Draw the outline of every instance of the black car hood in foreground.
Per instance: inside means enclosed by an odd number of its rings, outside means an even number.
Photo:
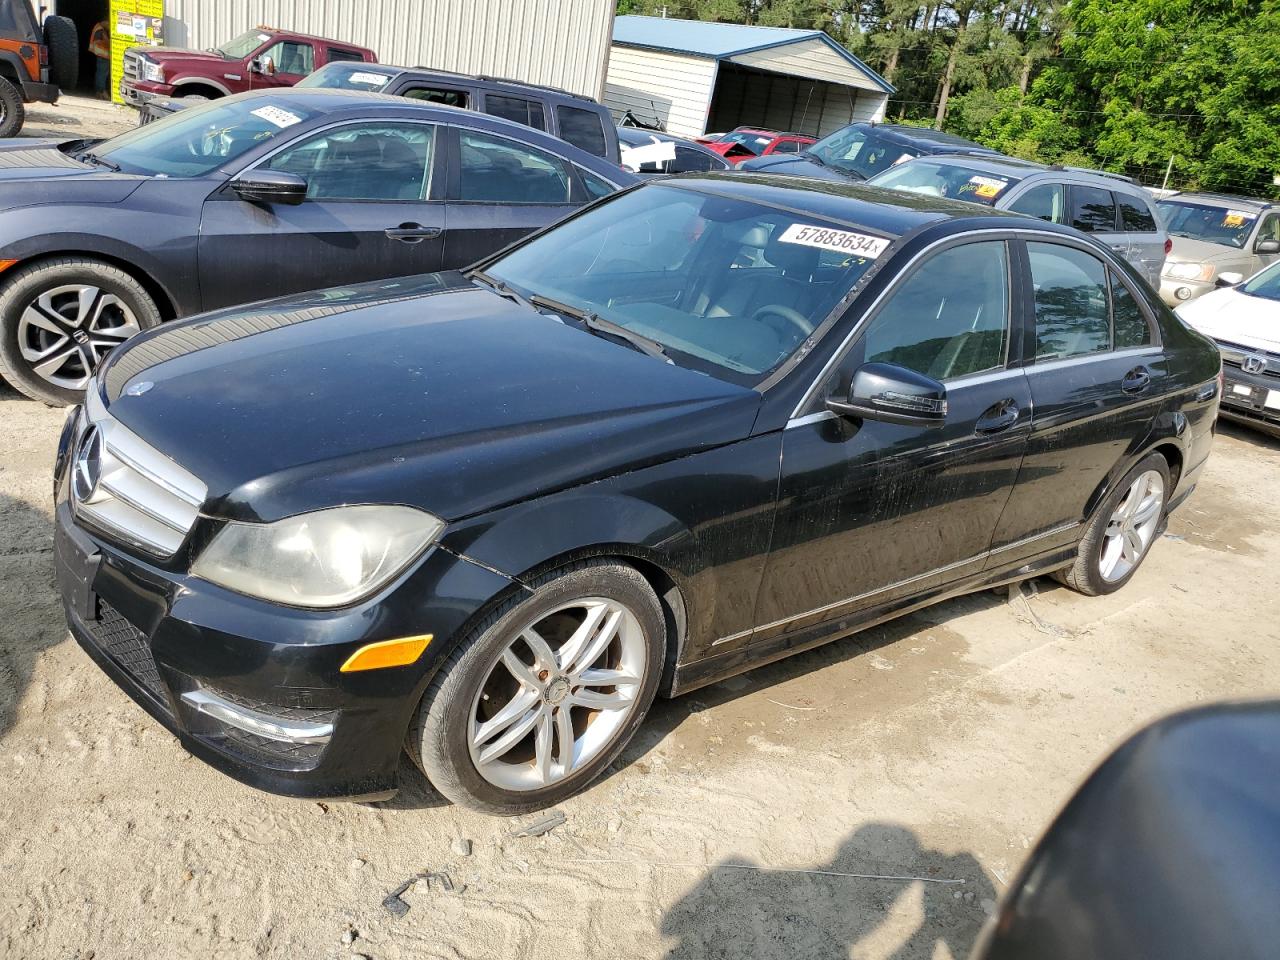
[[[268,521],[310,510],[348,503],[408,503],[452,519],[743,438],[753,426],[760,394],[662,361],[576,329],[473,284],[454,273],[305,295],[172,324],[140,336],[114,355],[100,374],[102,393],[114,417],[209,485],[206,513],[227,518]]]
[[[859,182],[865,179],[861,174],[851,170],[839,169],[823,163],[803,152],[799,154],[785,155],[769,155],[748,160],[739,165],[739,169],[754,172],[783,173],[839,182]]]

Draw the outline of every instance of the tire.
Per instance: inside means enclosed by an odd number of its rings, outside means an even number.
[[[184,100],[194,102],[206,102],[210,99],[208,96],[200,94],[185,94],[180,98]]]
[[[666,655],[665,620],[656,594],[637,570],[617,561],[598,559],[579,562],[532,582],[533,595],[521,594],[499,606],[464,638],[430,683],[406,737],[406,750],[438,792],[458,805],[489,814],[515,815],[553,806],[586,787],[617,757],[640,725],[655,696]],[[585,664],[571,654],[574,641],[591,615],[607,628],[617,611],[617,627],[600,654]],[[545,662],[523,638],[533,626],[547,639],[543,651],[558,662],[554,670],[538,670]],[[483,730],[481,723],[501,723],[499,713],[513,711],[511,724],[498,726],[481,747],[473,747],[472,738]],[[620,709],[597,710],[576,701],[580,695],[630,704]],[[500,752],[503,740],[524,726],[521,717],[538,716],[537,722]],[[517,679],[504,656],[513,653],[521,660],[528,682]],[[599,678],[629,675],[634,681],[607,687]],[[568,775],[564,774],[562,743],[572,740]],[[496,759],[484,762],[482,750],[498,751]],[[550,760],[539,770],[540,748]],[[568,669],[561,673],[561,656],[568,656]],[[591,657],[589,636],[581,656]],[[592,678],[578,686],[572,678]],[[572,735],[560,735],[566,722]]]
[[[1090,596],[1113,593],[1125,585],[1134,575],[1163,529],[1171,482],[1169,465],[1163,456],[1157,453],[1147,456],[1129,471],[1100,505],[1079,545],[1077,558],[1071,567],[1053,574],[1058,580],[1079,593]],[[1144,492],[1138,486],[1140,480],[1149,481],[1153,477],[1159,481],[1158,495],[1148,486]],[[1128,517],[1121,517],[1122,505],[1129,511]],[[1136,539],[1126,539],[1126,529],[1134,534]]]
[[[137,280],[117,267],[88,258],[69,257],[37,262],[0,276],[0,376],[25,395],[57,407],[80,401],[88,376],[106,353],[135,333],[158,325],[163,320],[154,300]],[[41,372],[35,368],[45,359],[63,358],[59,365]],[[96,290],[94,294],[82,296],[80,291]]]
[[[25,109],[21,91],[9,80],[0,77],[0,138],[14,137],[18,135],[25,121]]]
[[[60,16],[47,16],[44,23],[44,41],[48,49],[49,63],[49,74],[51,82],[64,90],[74,88],[79,80],[79,45],[76,27],[71,19]]]

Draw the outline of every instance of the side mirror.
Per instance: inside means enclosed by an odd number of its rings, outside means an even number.
[[[947,410],[946,390],[943,384],[925,375],[895,364],[876,362],[863,363],[854,373],[847,398],[829,397],[826,402],[827,408],[842,416],[877,420],[896,424],[937,427],[945,422]]]
[[[251,61],[248,68],[253,72],[259,73],[268,76],[274,76],[276,72],[276,68],[273,58],[264,54]]]
[[[1244,279],[1242,274],[1235,272],[1225,272],[1218,275],[1215,285],[1218,287],[1233,287],[1241,283]]]
[[[296,174],[284,172],[258,169],[244,173],[231,180],[231,187],[241,199],[251,202],[273,204],[297,205],[302,203],[306,196],[308,185],[304,178]]]
[[[1254,251],[1259,254],[1275,254],[1280,253],[1280,240],[1272,239],[1263,239],[1256,242],[1254,247]]]

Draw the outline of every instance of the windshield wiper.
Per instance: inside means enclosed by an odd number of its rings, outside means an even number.
[[[114,172],[119,172],[122,168],[113,162],[105,160],[92,152],[87,151],[78,155],[76,158],[82,162],[86,162],[105,167]]]
[[[817,153],[805,150],[804,155],[809,159],[822,167],[826,167],[830,165]]]
[[[479,268],[466,273],[467,278],[476,280],[493,290],[497,294],[520,305],[529,306],[529,301],[503,281],[488,274]]]
[[[528,298],[531,304],[577,321],[578,325],[587,331],[621,340],[640,352],[672,362],[665,349],[659,342],[591,312],[539,295],[535,295]]]

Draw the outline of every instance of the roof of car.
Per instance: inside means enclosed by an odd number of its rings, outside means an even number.
[[[1033,161],[1010,157],[964,153],[960,154],[937,154],[917,158],[917,162],[930,162],[949,163],[984,173],[1025,179],[1039,175],[1070,174],[1075,178],[1087,181],[1095,181],[1114,189],[1116,182],[1127,184],[1140,192],[1141,186],[1131,178],[1110,172],[1085,168],[1047,165]]]
[[[836,182],[805,177],[735,171],[683,175],[662,182],[746,200],[757,201],[831,220],[856,225],[894,236],[900,236],[926,225],[943,221],[1013,219],[1024,225],[1027,218],[970,203],[868,186],[864,184]]]
[[[924,127],[906,125],[875,123],[873,128],[882,133],[888,133],[891,138],[895,136],[910,140],[917,143],[922,142],[948,146],[960,146],[988,150],[980,144],[953,134]]]
[[[407,74],[427,78],[438,77],[471,83],[482,83],[542,92],[593,103],[599,102],[590,97],[553,86],[528,82],[515,79],[476,74],[470,74],[424,66],[407,67],[380,63],[357,63],[353,61],[336,61],[342,68],[358,69],[362,72],[374,72],[382,75],[396,77]],[[326,63],[325,67],[334,66]]]
[[[1227,207],[1234,207],[1245,206],[1259,210],[1278,205],[1278,201],[1271,201],[1260,198],[1252,198],[1233,195],[1208,192],[1181,192],[1162,198],[1162,201],[1174,201],[1184,199],[1206,204]]]

